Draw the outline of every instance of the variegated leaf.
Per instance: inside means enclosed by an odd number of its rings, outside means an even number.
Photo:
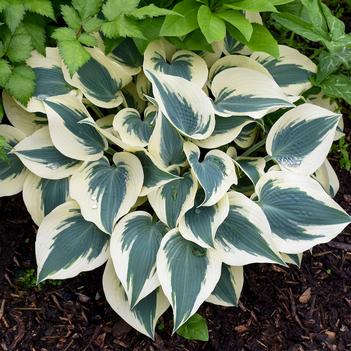
[[[2,96],[2,100],[4,109],[6,116],[10,122],[13,126],[21,131],[26,135],[30,135],[35,131],[46,125],[47,125],[47,117],[40,117],[33,113],[28,112],[23,108],[3,89]]]
[[[173,333],[190,318],[194,314],[215,288],[221,274],[221,262],[216,255],[215,251],[211,249],[205,249],[192,242],[186,240],[182,237],[177,228],[175,228],[166,234],[162,240],[160,249],[157,256],[157,273],[163,290],[173,309],[174,321]]]
[[[237,306],[241,293],[243,287],[244,279],[244,272],[242,266],[229,266],[225,264],[222,264],[221,275],[220,279],[211,295],[207,299],[206,301],[217,305],[228,307],[233,306]]]
[[[195,200],[194,207],[187,211],[183,217],[179,220],[179,231],[184,238],[195,243],[200,246],[206,248],[214,247],[214,238],[218,228],[229,214],[229,200],[226,194],[219,201],[219,202],[211,206],[203,206],[199,207],[203,201],[203,192],[198,192]]]
[[[351,221],[351,219],[341,207],[326,194],[318,182],[309,177],[285,171],[272,171],[263,176],[256,185],[256,192],[259,200],[259,204],[263,210],[269,222],[272,231],[275,244],[281,252],[295,254],[309,249],[318,244],[327,242],[331,240],[343,230]]]
[[[0,134],[5,140],[8,145],[3,149],[7,155],[7,160],[0,158],[0,196],[9,196],[14,195],[22,191],[24,181],[26,176],[28,172],[20,160],[12,151],[14,146],[23,139],[25,138],[25,134],[21,131],[11,126],[2,124],[0,127]]]
[[[135,109],[141,113],[145,110],[146,105],[146,101],[139,96],[136,85],[134,82],[132,82],[122,89],[123,99],[123,106],[127,108],[131,108]]]
[[[114,226],[119,218],[128,213],[138,198],[143,184],[143,170],[140,162],[136,156],[130,153],[125,152],[115,153],[113,159],[114,165],[110,166],[109,161],[105,158],[89,163],[77,173],[72,176],[70,187],[70,196],[79,203],[84,218],[94,223],[102,230],[107,233],[111,234]]]
[[[211,136],[203,140],[194,140],[193,142],[202,148],[210,149],[219,147],[228,144],[237,138],[240,134],[244,127],[255,122],[256,121],[249,117],[243,116],[239,116],[225,117],[215,116],[215,128]]]
[[[266,148],[268,154],[284,169],[292,171],[299,174],[309,175],[315,172],[321,165],[325,159],[331,147],[340,115],[314,105],[305,103],[285,113],[272,127],[267,137]]]
[[[268,221],[260,207],[255,203],[244,195],[238,192],[228,192],[230,208],[228,216],[220,226],[217,231],[215,239],[215,247],[224,263],[235,266],[242,265],[246,265],[252,263],[262,263],[269,262],[285,264],[273,242],[273,238]]]
[[[143,66],[144,70],[148,70],[155,73],[160,72],[169,75],[182,77],[189,81],[190,81],[202,88],[207,81],[208,71],[206,63],[201,57],[191,51],[181,50],[176,51],[168,63],[167,57],[167,51],[163,40],[157,40],[159,41],[154,41],[149,44],[144,53],[144,62]]]
[[[186,162],[186,158],[183,149],[183,139],[179,133],[162,113],[159,113],[156,119],[155,126],[152,134],[149,141],[148,149],[150,153],[154,156],[157,161],[165,167],[177,165],[179,166],[184,164]]]
[[[136,87],[138,94],[140,98],[146,101],[148,100],[146,96],[151,96],[153,95],[152,91],[152,87],[151,83],[147,78],[143,71],[139,73],[136,78]]]
[[[214,130],[215,124],[214,110],[211,102],[207,95],[195,84],[181,77],[174,76],[148,71],[144,72],[153,85],[153,93],[160,110],[163,114],[170,122],[176,128],[183,134],[194,139],[204,139],[210,136]]]
[[[223,53],[228,56],[229,55],[239,54],[248,55],[250,54],[250,50],[247,49],[244,44],[235,39],[229,34],[227,33],[226,37],[224,38],[224,42]]]
[[[335,197],[339,189],[340,185],[337,175],[334,170],[329,161],[326,159],[322,165],[315,173],[314,178],[321,184],[324,189],[331,197]]]
[[[159,219],[171,228],[176,227],[180,218],[190,209],[193,207],[196,193],[198,185],[196,179],[188,172],[183,174],[182,178],[174,180],[154,190],[148,194],[149,202]]]
[[[59,152],[53,144],[50,136],[48,127],[43,127],[21,141],[16,145],[13,151],[20,159],[25,166],[33,173],[40,177],[50,179],[60,179],[65,178],[73,174],[81,166],[82,162],[79,161],[66,156]]]
[[[291,254],[280,253],[284,261],[289,264],[293,264],[299,267],[301,267],[302,260],[303,256],[303,253]]]
[[[87,221],[82,216],[78,204],[72,200],[59,206],[43,219],[38,230],[35,247],[38,270],[38,283],[46,279],[65,279],[73,277],[84,271],[90,271],[102,265],[108,258],[109,236],[100,230],[92,223]]]
[[[23,189],[23,199],[28,211],[36,225],[40,225],[45,216],[57,207],[67,201],[69,197],[69,178],[66,178],[55,180],[41,178],[29,172],[24,182]]]
[[[155,290],[142,300],[132,309],[128,301],[128,299],[121,282],[119,280],[114,270],[111,258],[106,264],[103,276],[103,288],[106,299],[114,311],[124,320],[135,329],[141,333],[153,339],[155,335],[155,329],[157,321],[162,314],[168,309],[169,303],[161,289]]]
[[[262,52],[258,53],[254,53],[251,57],[262,64],[271,74],[280,87],[281,87],[286,95],[300,95],[305,91],[312,87],[310,79],[317,70],[317,66],[308,58],[295,49],[281,44],[279,47],[280,54],[280,58],[276,59],[268,54]]]
[[[221,58],[213,64],[210,70],[209,75],[209,82],[211,83],[216,75],[228,69],[238,67],[254,70],[263,74],[271,78],[272,77],[268,70],[264,66],[253,59],[249,57],[241,55],[229,55]]]
[[[91,56],[88,62],[86,63],[71,77],[67,68],[64,64],[63,67],[64,79],[71,85],[81,90],[84,96],[95,105],[104,108],[111,108],[119,106],[124,101],[120,90],[130,82],[132,78],[131,75],[126,72],[121,65],[117,63],[107,56],[98,48],[85,48]]]
[[[120,137],[123,142],[129,145],[137,147],[143,147],[147,146],[152,133],[154,127],[152,123],[154,119],[152,115],[150,115],[142,120],[140,114],[136,109],[132,108],[124,108],[117,113],[113,121],[113,129],[118,132]]]
[[[241,131],[238,136],[234,139],[235,144],[237,144],[240,148],[244,149],[248,148],[253,145],[256,139],[259,129],[258,125],[254,123],[250,123],[243,127]]]
[[[152,292],[160,285],[156,272],[156,257],[162,238],[167,232],[167,227],[161,222],[153,222],[152,216],[148,213],[143,211],[137,211],[127,215],[120,220],[114,229],[111,239],[110,248],[110,252],[116,273],[126,292],[131,308],[134,308],[137,303]]]
[[[211,67],[221,56],[224,48],[224,42],[222,41],[216,41],[212,43],[211,44],[212,48],[212,52],[208,51],[202,51],[198,53],[205,61],[207,65],[207,67]]]
[[[232,185],[237,183],[237,178],[233,161],[227,154],[219,150],[212,150],[206,154],[205,158],[200,163],[200,149],[194,144],[187,141],[184,145],[184,151],[189,163],[205,194],[204,202],[200,206],[211,206],[217,203],[224,195]]]
[[[293,107],[288,97],[284,94],[282,90],[273,79],[262,73],[252,69],[237,67],[227,69],[216,75],[212,81],[211,90],[215,98],[214,106],[216,114],[220,116],[227,117],[235,115],[248,116],[257,119],[261,118],[268,113],[284,107]]]
[[[254,184],[256,184],[260,178],[265,173],[264,171],[266,163],[265,162],[264,158],[260,157],[241,157],[237,159],[236,158],[235,162],[251,181]]]
[[[49,123],[49,127],[50,133],[54,146],[63,154],[78,160],[89,161],[97,160],[102,157],[104,151],[107,146],[107,142],[104,137],[99,134],[93,126],[86,123],[82,123],[83,120],[90,120],[92,124],[96,124],[81,101],[71,96],[62,96],[47,98],[44,103]]]
[[[139,151],[135,151],[134,153],[138,158],[142,166],[144,174],[144,178],[143,187],[140,195],[142,196],[146,195],[152,191],[152,190],[172,181],[179,179],[179,176],[168,171],[154,159],[152,155],[144,149],[140,149]]]
[[[42,101],[49,97],[69,94],[78,97],[80,93],[66,82],[62,70],[60,57],[58,48],[47,47],[45,51],[46,55],[44,56],[33,50],[31,57],[27,59],[26,63],[32,68],[35,74],[36,78],[35,92],[29,101],[26,107],[27,111],[32,112],[38,112],[45,113],[45,109]]]

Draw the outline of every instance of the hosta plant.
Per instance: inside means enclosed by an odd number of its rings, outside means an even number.
[[[342,120],[337,108],[322,97],[303,95],[311,86],[310,79],[317,69],[312,61],[290,47],[281,46],[278,59],[261,52],[252,52],[228,35],[224,41],[214,43],[212,52],[194,52],[177,49],[164,39],[151,42],[140,60],[137,53],[131,54],[135,48],[128,39],[122,43],[124,49],[105,55],[103,46],[86,49],[92,58],[72,75],[61,60],[57,48],[46,48],[46,57],[34,51],[27,62],[37,75],[36,93],[25,108],[4,92],[3,101],[9,124],[0,126],[0,133],[6,141],[7,160],[0,161],[0,196],[13,195],[23,190],[24,201],[35,223],[39,226],[36,241],[38,280],[71,278],[84,271],[89,271],[106,263],[103,279],[103,286],[107,301],[118,314],[138,331],[152,338],[158,318],[171,306],[174,317],[174,332],[198,310],[203,301],[230,307],[237,304],[243,284],[243,266],[253,263],[300,264],[302,252],[334,238],[350,222],[350,218],[332,198],[338,190],[337,176],[326,158],[333,141],[342,135]]]

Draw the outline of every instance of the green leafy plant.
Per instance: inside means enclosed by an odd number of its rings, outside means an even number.
[[[36,92],[25,108],[4,91],[3,101],[7,119],[13,125],[0,125],[0,131],[9,147],[6,151],[8,161],[0,161],[0,196],[10,196],[23,190],[23,199],[34,221],[39,227],[36,239],[37,280],[70,278],[105,264],[103,287],[107,301],[120,316],[141,333],[154,338],[157,320],[170,305],[173,310],[175,331],[188,338],[208,339],[203,318],[194,315],[204,301],[230,307],[238,303],[243,284],[243,266],[251,263],[300,264],[302,252],[334,238],[350,221],[350,217],[332,198],[338,190],[337,176],[326,158],[333,141],[342,137],[341,115],[331,103],[320,95],[304,100],[301,96],[312,87],[311,79],[318,69],[313,62],[293,48],[280,45],[278,58],[263,52],[253,52],[239,44],[232,36],[228,35],[217,45],[216,52],[195,52],[179,49],[164,38],[149,42],[142,57],[135,55],[136,43],[128,37],[107,55],[98,47],[86,48],[91,58],[73,75],[59,57],[59,48],[46,48],[46,58],[35,51],[26,62],[37,74]]]
[[[314,85],[321,87],[324,94],[330,97],[344,99],[347,103],[351,104],[351,85],[350,80],[351,58],[351,35],[345,32],[345,24],[333,14],[329,8],[320,0],[301,0],[284,6],[280,9],[281,13],[273,14],[272,16],[278,24],[299,35],[310,41],[321,43],[322,47],[318,52],[318,70],[314,81]]]

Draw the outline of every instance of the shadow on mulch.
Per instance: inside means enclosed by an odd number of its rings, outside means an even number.
[[[226,351],[245,350],[256,351],[351,350],[351,227],[346,228],[344,233],[328,244],[317,246],[312,253],[305,253],[301,270],[293,266],[289,269],[275,265],[261,264],[250,265],[245,268],[245,283],[239,306],[235,308],[225,308],[206,304],[198,311],[207,318],[210,334],[210,341],[206,343],[188,341],[176,335],[171,338],[172,324],[172,315],[169,310],[161,319],[154,342],[134,330],[116,315],[105,301],[101,284],[102,268],[62,282],[58,285],[49,282],[35,288],[31,271],[35,266],[34,242],[36,229],[27,213],[20,196],[0,199],[0,350],[32,351],[123,350],[144,351],[165,350],[205,350]],[[347,212],[351,214],[351,173],[338,169],[341,187],[336,199]],[[337,162],[332,158],[333,165],[337,168]]]

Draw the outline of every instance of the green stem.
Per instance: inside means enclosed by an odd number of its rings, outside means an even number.
[[[250,155],[255,151],[259,149],[263,146],[264,146],[266,142],[266,138],[263,139],[251,147],[242,154],[241,153],[240,157],[245,157]]]
[[[106,150],[105,151],[108,155],[112,156],[118,151],[116,151],[110,147]]]
[[[99,118],[103,118],[104,116],[102,112],[101,112],[99,108],[98,108],[94,105],[90,105],[91,108],[97,116]]]

